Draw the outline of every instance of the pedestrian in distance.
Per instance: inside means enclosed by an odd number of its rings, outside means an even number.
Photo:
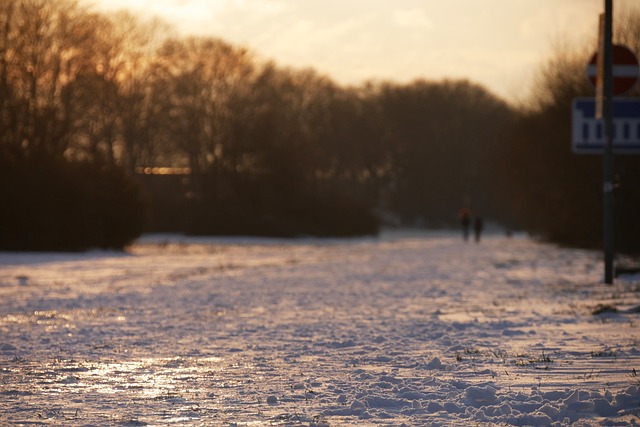
[[[472,215],[470,209],[466,208],[463,208],[460,210],[459,217],[463,233],[463,239],[464,241],[468,241],[469,235],[469,230],[471,222]]]
[[[484,226],[482,217],[479,216],[475,218],[474,225],[475,241],[476,243],[480,242],[481,236],[483,229]]]

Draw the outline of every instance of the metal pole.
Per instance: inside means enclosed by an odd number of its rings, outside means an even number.
[[[613,9],[613,0],[605,0],[604,44],[603,73],[603,110],[605,133],[605,146],[603,160],[603,173],[604,177],[603,192],[603,218],[604,222],[603,227],[605,267],[604,276],[605,284],[613,285],[614,277],[614,268],[613,264],[614,252],[614,215],[613,211],[614,169],[613,140],[614,133],[613,114],[613,92],[612,59]]]

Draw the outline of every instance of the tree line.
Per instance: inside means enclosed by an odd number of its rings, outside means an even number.
[[[123,247],[144,231],[175,231],[203,234],[313,235],[322,236],[374,234],[383,222],[432,227],[456,227],[458,210],[465,205],[484,216],[514,228],[525,228],[548,238],[568,243],[591,244],[598,238],[590,218],[573,212],[600,200],[593,190],[584,188],[582,177],[597,168],[595,159],[571,155],[568,136],[570,96],[589,89],[564,82],[570,58],[563,55],[543,69],[538,95],[527,105],[513,107],[478,84],[465,80],[417,81],[402,85],[390,82],[370,82],[346,88],[311,69],[291,69],[263,59],[249,50],[212,37],[173,37],[162,22],[144,21],[126,13],[107,15],[93,12],[72,0],[11,0],[0,5],[0,195],[4,208],[0,216],[0,247],[7,249],[83,249],[87,247]],[[582,221],[590,227],[583,242],[566,235]],[[569,218],[558,224],[558,212]]]

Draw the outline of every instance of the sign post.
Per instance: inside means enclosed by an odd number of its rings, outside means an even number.
[[[603,213],[604,255],[605,259],[604,276],[605,284],[613,285],[614,275],[614,225],[613,202],[614,178],[613,135],[613,57],[612,37],[613,29],[613,0],[605,0],[605,10],[603,40],[601,44],[603,48],[602,85],[603,90],[602,97],[602,109],[605,126],[605,149],[603,159]]]
[[[587,74],[596,87],[596,98],[594,104],[590,105],[579,99],[574,100],[573,109],[573,137],[574,151],[578,153],[603,152],[603,231],[605,267],[604,280],[605,284],[613,284],[614,276],[614,215],[613,211],[614,171],[614,146],[635,151],[639,141],[632,135],[631,127],[639,117],[634,117],[638,110],[638,104],[629,104],[618,99],[614,107],[614,96],[622,95],[637,83],[640,69],[636,55],[624,46],[612,45],[613,25],[613,0],[604,0],[604,14],[600,15],[599,28],[599,50],[592,56],[587,68]],[[622,132],[618,131],[617,137],[614,119],[614,108],[621,124]],[[593,128],[595,124],[595,139],[592,132]],[[636,132],[640,135],[640,126]]]

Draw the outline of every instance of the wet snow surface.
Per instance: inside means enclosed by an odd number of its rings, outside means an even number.
[[[457,235],[435,234],[410,235],[394,232],[376,239],[332,240],[203,239],[163,236],[146,236],[126,253],[46,254],[0,253],[0,425],[245,426],[302,425],[310,426],[541,425],[625,425],[639,422],[640,384],[639,276],[620,278],[614,287],[602,285],[600,253],[556,248],[521,238],[489,237],[479,244],[464,244]]]

